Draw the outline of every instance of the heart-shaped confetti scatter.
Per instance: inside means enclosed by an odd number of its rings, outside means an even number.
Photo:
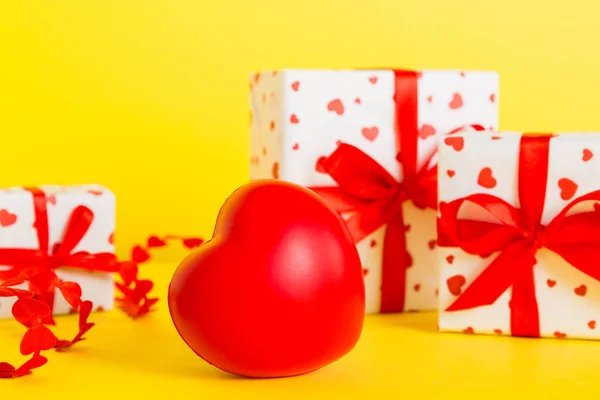
[[[582,160],[585,162],[589,161],[593,156],[593,155],[592,151],[586,148],[586,149],[583,150],[583,153]]]
[[[452,109],[458,109],[462,107],[463,107],[463,100],[462,96],[458,93],[454,93],[452,99],[449,104],[449,107]]]
[[[294,124],[298,124],[300,121],[296,114],[292,114],[290,117],[290,123]]]
[[[425,124],[424,123],[419,130],[418,135],[421,139],[425,139],[433,135],[435,135],[436,131],[436,129],[431,125]]]
[[[444,143],[449,146],[453,148],[457,152],[461,151],[464,147],[464,138],[460,137],[451,136],[444,139]]]
[[[330,101],[327,106],[327,110],[335,113],[340,116],[344,114],[344,106],[341,100],[339,99],[335,99],[331,101]]]
[[[298,81],[296,81],[291,84],[291,86],[292,90],[297,92],[299,90],[300,82]]]
[[[379,134],[379,130],[378,127],[374,126],[375,127],[367,127],[363,128],[361,132],[363,136],[364,137],[368,140],[372,142],[373,141],[377,138]]]
[[[578,185],[569,178],[562,178],[558,180],[558,187],[561,189],[560,198],[566,201],[572,199],[578,189]]]
[[[574,289],[575,294],[576,294],[579,296],[585,296],[587,292],[587,288],[585,284],[584,286],[583,284]]]
[[[460,275],[455,275],[451,277],[446,281],[449,292],[455,296],[458,296],[462,294],[462,288],[464,284],[465,286],[466,280],[465,276]]]
[[[3,227],[7,227],[12,225],[16,223],[17,221],[17,215],[9,212],[9,211],[5,209],[1,209],[0,212],[0,225]]]
[[[484,167],[480,172],[478,176],[478,180],[477,183],[481,186],[488,189],[494,188],[496,186],[497,182],[493,175],[492,169],[488,167]]]

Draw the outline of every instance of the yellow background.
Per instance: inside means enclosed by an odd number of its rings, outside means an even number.
[[[0,185],[62,184],[92,182],[104,183],[117,193],[119,206],[118,250],[121,254],[150,233],[210,236],[216,213],[226,196],[248,178],[248,142],[247,77],[252,70],[272,68],[335,68],[392,66],[414,68],[495,69],[501,74],[501,128],[540,131],[600,130],[598,111],[600,56],[598,50],[600,4],[595,0],[338,0],[5,0],[0,3]],[[99,324],[86,343],[69,355],[51,354],[51,364],[32,377],[0,384],[0,392],[57,395],[69,392],[75,398],[109,398],[107,393],[151,396],[168,391],[173,398],[209,398],[230,393],[233,398],[288,398],[305,394],[331,398],[374,398],[375,393],[396,398],[451,398],[536,393],[544,389],[548,397],[586,393],[596,379],[597,346],[582,342],[534,341],[433,334],[434,316],[425,314],[367,318],[365,333],[356,351],[337,364],[312,375],[291,380],[253,381],[232,379],[199,361],[174,334],[163,301],[160,313],[132,325],[120,313],[107,313],[94,317]],[[0,359],[17,360],[16,347],[21,329],[11,321],[1,322]],[[158,292],[163,298],[174,265],[157,265]],[[68,317],[59,320],[61,330],[74,327],[75,319]],[[179,248],[172,257],[182,257]]]
[[[597,18],[600,10],[596,0],[549,1],[545,0],[251,0],[8,0],[0,2],[0,185],[99,182],[112,188],[118,196],[118,248],[121,254],[151,232],[210,235],[215,215],[226,196],[248,178],[248,75],[253,70],[270,68],[355,67],[391,66],[423,68],[494,69],[501,73],[501,128],[545,131],[600,130],[597,107],[600,90],[600,52],[596,51],[600,28]]]

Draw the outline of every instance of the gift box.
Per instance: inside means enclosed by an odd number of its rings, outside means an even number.
[[[79,284],[82,290],[82,299],[92,301],[95,310],[108,310],[113,308],[115,291],[112,273],[106,272],[106,263],[93,259],[93,254],[114,254],[113,235],[115,227],[115,195],[105,188],[97,185],[82,185],[78,186],[44,186],[33,188],[14,187],[0,190],[0,281],[14,278],[33,269],[37,271],[54,270],[57,276],[64,281],[73,281]],[[58,289],[42,294],[40,299],[50,306],[54,315],[71,313],[71,307],[61,295]],[[11,297],[0,297],[0,318],[11,318],[11,308],[17,298]],[[16,287],[30,289],[29,282]]]
[[[324,197],[342,214],[356,242],[363,263],[367,297],[367,312],[397,312],[407,310],[435,309],[437,305],[437,264],[435,254],[436,189],[435,154],[437,138],[466,125],[479,125],[486,128],[496,128],[498,115],[498,76],[492,72],[368,70],[284,70],[258,73],[251,77],[251,179],[273,178],[286,180],[309,187]]]
[[[509,132],[500,134],[491,132],[484,134],[457,134],[441,140],[439,146],[439,232],[440,294],[439,327],[441,331],[507,335],[530,337],[583,338],[600,339],[596,326],[600,313],[600,269],[596,266],[600,255],[600,179],[600,134],[575,134],[538,135]]]

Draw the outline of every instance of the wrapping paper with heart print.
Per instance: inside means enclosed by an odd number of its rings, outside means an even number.
[[[356,146],[374,159],[400,181],[402,177],[402,170],[396,158],[398,152],[396,131],[395,76],[392,70],[285,70],[258,73],[251,77],[251,150],[250,169],[251,179],[282,179],[310,187],[336,185],[330,176],[319,170],[317,160],[334,152],[339,142],[344,142]],[[462,125],[478,124],[491,129],[497,128],[498,112],[498,76],[490,72],[421,71],[418,76],[418,160],[423,163],[429,153],[435,149],[438,137]],[[436,269],[435,244],[435,211],[418,209],[406,202],[403,207],[407,228],[407,247],[414,264],[407,269],[405,310],[428,310],[437,308],[438,273]],[[367,299],[366,313],[379,313],[381,303],[382,265],[382,246],[386,226],[384,225],[357,244],[364,268]]]
[[[439,201],[447,203],[471,195],[482,193],[496,196],[518,209],[520,205],[518,184],[520,144],[522,134],[514,132],[496,133],[489,132],[480,135],[463,134],[441,140],[439,147]],[[600,315],[600,282],[587,275],[550,250],[542,247],[535,254],[536,263],[533,268],[533,283],[539,318],[539,335],[543,337],[600,339],[600,327],[595,328]],[[445,311],[473,283],[500,253],[494,253],[487,257],[468,254],[457,247],[440,247],[438,251],[440,267],[439,327],[441,331],[489,334],[511,334],[511,315],[510,302],[513,289],[509,288],[492,304],[459,311]],[[600,189],[600,134],[556,134],[550,139],[546,190],[541,223],[546,226],[571,201],[579,197]],[[464,220],[496,222],[476,206],[463,206],[459,217]],[[597,209],[595,202],[587,201],[575,207],[568,215]]]
[[[100,185],[78,185],[76,186],[40,186],[46,195],[49,230],[49,249],[61,240],[69,217],[76,207],[82,205],[92,210],[94,214],[94,219],[88,231],[72,252],[84,251],[91,253],[107,252],[114,253],[113,236],[115,225],[115,195]],[[32,193],[20,187],[0,189],[0,248],[39,249],[39,244],[34,223],[35,217]],[[55,271],[59,278],[66,281],[75,281],[82,287],[82,299],[92,301],[96,310],[109,310],[113,308],[115,295],[113,274],[109,273],[83,271],[71,268],[60,268]],[[72,309],[57,290],[55,296],[53,315],[69,314]],[[12,318],[11,309],[16,299],[12,298],[0,298],[0,318]],[[21,288],[28,288],[25,283]]]

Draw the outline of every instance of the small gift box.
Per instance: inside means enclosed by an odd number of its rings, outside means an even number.
[[[600,134],[566,134],[528,135],[507,132],[480,134],[461,133],[442,139],[439,146],[439,252],[441,268],[439,330],[472,333],[497,334],[531,337],[584,338],[600,338],[596,325],[600,314],[600,270],[597,265],[600,254],[600,179]]]
[[[75,186],[46,186],[31,188],[16,187],[0,190],[0,282],[36,275],[46,270],[55,271],[60,280],[77,282],[82,288],[82,299],[92,301],[95,310],[112,310],[115,296],[113,274],[108,270],[120,271],[112,258],[114,253],[113,234],[115,227],[115,196],[108,189],[95,185]],[[35,296],[49,306],[55,315],[69,313],[72,309],[56,288],[46,288]],[[0,297],[0,318],[11,318],[11,306],[16,302],[16,297]],[[30,281],[17,287],[32,289]],[[34,293],[41,288],[33,288]]]
[[[251,79],[251,179],[279,178],[310,187],[329,201],[343,215],[356,242],[364,268],[368,313],[436,309],[438,276],[435,252],[436,226],[436,173],[435,154],[437,138],[469,124],[493,129],[497,126],[498,80],[497,73],[489,72],[370,70],[286,70],[257,73]]]

